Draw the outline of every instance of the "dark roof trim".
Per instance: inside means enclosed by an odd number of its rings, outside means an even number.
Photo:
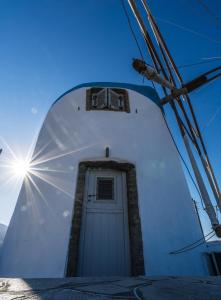
[[[160,99],[157,93],[153,88],[148,86],[144,86],[126,83],[106,82],[92,82],[90,83],[86,83],[78,85],[70,89],[64,93],[59,97],[58,97],[52,105],[52,106],[56,104],[61,98],[73,91],[81,88],[88,87],[97,87],[122,88],[132,90],[137,92],[147,97],[151,100],[158,106],[162,109],[162,105],[160,101]]]

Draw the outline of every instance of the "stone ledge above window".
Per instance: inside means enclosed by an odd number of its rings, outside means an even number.
[[[130,113],[128,92],[126,90],[117,88],[94,88],[96,87],[89,89],[86,92],[86,110],[99,110],[114,111],[125,112]]]

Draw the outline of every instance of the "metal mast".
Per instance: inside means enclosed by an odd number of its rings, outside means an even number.
[[[192,151],[190,144],[191,142],[193,144],[201,161],[202,165],[215,198],[220,212],[221,212],[221,196],[220,191],[202,136],[188,93],[206,83],[220,76],[221,74],[216,75],[211,78],[207,77],[214,72],[221,69],[220,67],[212,70],[185,84],[162,35],[151,12],[146,0],[139,0],[143,8],[148,20],[148,22],[156,40],[158,47],[156,48],[138,8],[135,0],[127,0],[135,17],[143,36],[153,63],[153,69],[144,62],[145,61],[135,60],[133,65],[136,70],[144,76],[160,84],[163,90],[165,97],[162,101],[163,106],[168,102],[175,114],[176,119],[192,166],[195,176],[205,207],[205,209],[210,219],[212,226],[218,237],[221,237],[221,228],[207,190]]]

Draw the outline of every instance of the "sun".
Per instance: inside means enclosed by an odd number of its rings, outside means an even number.
[[[21,177],[25,177],[30,171],[30,163],[26,160],[17,160],[13,163],[12,170],[13,168],[13,172],[16,176]]]

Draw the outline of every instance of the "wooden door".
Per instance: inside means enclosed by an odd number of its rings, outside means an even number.
[[[129,232],[128,225],[127,198],[126,183],[126,173],[112,170],[94,169],[89,169],[86,174],[86,180],[84,196],[82,224],[81,231],[78,268],[78,276],[126,276],[130,275]]]

